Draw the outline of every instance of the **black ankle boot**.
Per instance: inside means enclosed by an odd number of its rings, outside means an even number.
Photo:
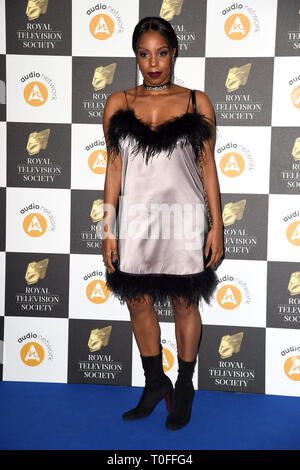
[[[178,377],[175,386],[171,408],[166,421],[166,428],[169,430],[177,430],[186,425],[190,419],[194,395],[194,388],[192,380],[197,357],[191,362],[183,361],[178,355]]]
[[[172,382],[163,370],[162,359],[162,348],[160,344],[160,353],[156,356],[141,356],[142,363],[145,377],[145,386],[139,402],[136,407],[122,414],[122,418],[125,420],[133,420],[142,418],[148,416],[154,409],[157,404],[165,397],[167,410],[170,410],[173,388]]]

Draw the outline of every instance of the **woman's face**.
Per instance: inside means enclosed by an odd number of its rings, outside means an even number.
[[[168,81],[170,77],[170,70],[172,58],[175,54],[176,48],[173,49],[173,55],[171,58],[168,48],[167,42],[163,36],[156,31],[150,29],[150,30],[142,34],[139,41],[137,51],[137,61],[141,72],[147,85],[153,86],[157,86]],[[155,72],[160,72],[157,74],[152,74]]]

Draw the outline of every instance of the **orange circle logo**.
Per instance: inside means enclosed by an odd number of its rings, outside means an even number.
[[[288,378],[295,381],[300,381],[300,356],[291,356],[285,361],[284,366],[284,371]]]
[[[173,355],[169,349],[163,348],[162,352],[163,354],[163,368],[164,372],[166,372],[170,370],[173,367],[174,363],[174,359]]]
[[[105,174],[107,165],[107,152],[103,150],[96,150],[91,153],[88,160],[88,164],[90,169],[95,173],[100,175],[101,174]]]
[[[232,285],[223,285],[218,291],[216,297],[218,304],[223,308],[228,310],[232,310],[236,308],[240,305],[242,297],[240,291],[236,286]]]
[[[47,222],[43,215],[42,215],[38,213],[29,213],[25,218],[23,222],[23,228],[26,234],[32,237],[38,237],[44,234],[47,228]]]
[[[90,32],[95,39],[101,40],[105,40],[107,39],[113,34],[114,30],[114,23],[110,16],[109,16],[105,14],[98,14],[93,17],[90,22],[89,27]]]
[[[107,285],[103,280],[99,279],[95,279],[88,284],[86,288],[86,294],[88,299],[92,302],[96,304],[100,304],[104,303],[108,299],[110,295],[110,291]]]
[[[300,221],[298,220],[299,221],[296,220],[289,225],[286,230],[286,236],[289,242],[296,246],[300,246]]]
[[[299,85],[292,91],[291,95],[291,99],[292,103],[296,108],[300,109],[300,85]]]
[[[220,168],[222,172],[225,176],[231,177],[235,177],[240,175],[243,173],[245,166],[245,162],[243,158],[239,153],[235,152],[230,152],[223,155],[223,156],[220,161]]]
[[[32,367],[36,366],[42,363],[44,359],[44,354],[45,356],[44,350],[40,344],[36,342],[31,342],[24,344],[22,348],[21,347],[20,355],[22,360],[25,365]]]
[[[234,14],[227,18],[227,19],[224,25],[224,29],[226,34],[230,39],[235,40],[239,40],[243,39],[249,34],[250,28],[250,22],[247,16],[243,15],[245,14],[237,13],[239,14]]]
[[[45,104],[48,98],[48,92],[47,88],[43,83],[36,81],[27,84],[24,89],[24,97],[26,102],[30,105],[36,107],[41,106]]]

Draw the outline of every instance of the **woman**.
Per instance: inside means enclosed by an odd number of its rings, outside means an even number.
[[[128,306],[133,330],[140,354],[145,376],[145,386],[138,405],[122,415],[123,419],[131,420],[148,416],[164,396],[169,411],[166,423],[167,430],[176,430],[187,424],[190,418],[194,395],[193,378],[201,332],[201,320],[198,304],[201,297],[209,302],[217,284],[217,278],[213,268],[223,255],[222,222],[219,201],[219,187],[213,153],[215,128],[213,108],[206,94],[198,90],[194,93],[188,89],[172,83],[175,59],[178,52],[177,37],[169,22],[159,17],[146,17],[138,23],[133,33],[132,44],[140,70],[144,78],[143,84],[129,90],[112,93],[106,103],[103,119],[103,125],[108,153],[108,160],[104,192],[104,226],[102,252],[106,270],[106,282],[113,293]],[[182,210],[186,203],[194,209],[205,207],[205,195],[208,206],[206,216],[200,217],[198,244],[189,243],[189,235],[183,235],[179,238],[149,237],[150,219],[156,229],[160,219],[156,212],[149,220],[150,206],[174,203]],[[161,300],[169,297],[174,315],[177,346],[178,374],[174,389],[171,381],[163,371],[159,324],[153,305],[155,300]],[[121,237],[117,237],[114,230],[115,216],[120,194],[123,198],[119,207]],[[175,223],[175,229],[192,220],[188,212],[182,212],[184,218]],[[137,203],[144,210],[142,217],[137,216]],[[128,221],[134,233],[140,231],[140,236],[128,232]],[[205,185],[204,189],[199,173],[202,168]],[[210,213],[212,225],[209,231],[207,217]],[[203,158],[203,167],[199,163],[201,153]],[[127,231],[124,236],[124,227],[127,223]]]

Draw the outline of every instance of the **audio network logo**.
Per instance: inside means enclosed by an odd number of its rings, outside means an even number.
[[[226,275],[218,279],[218,284],[225,283],[219,287],[216,294],[216,298],[218,305],[222,308],[226,310],[233,310],[238,308],[242,302],[245,304],[251,304],[251,296],[249,290],[245,281],[237,277]]]
[[[43,235],[48,231],[53,232],[56,230],[55,219],[49,208],[41,206],[37,203],[33,202],[20,210],[20,214],[23,215],[28,211],[32,211],[23,218],[23,223],[22,223],[25,234],[31,237],[39,237]]]
[[[285,374],[288,378],[289,379],[295,381],[300,381],[300,355],[292,354],[295,353],[300,352],[300,346],[294,346],[286,348],[282,352],[281,350],[281,354],[284,358],[287,354],[291,354],[286,358],[284,362],[283,367]]]
[[[47,338],[40,334],[30,332],[25,335],[19,338],[18,339],[18,343],[21,344],[25,341],[20,350],[20,357],[22,361],[26,366],[33,367],[40,365],[44,362],[45,358],[49,360],[54,360],[53,350],[49,341]]]
[[[106,144],[105,139],[103,134],[102,139],[97,139],[94,141],[89,143],[85,146],[85,150],[87,153],[87,162],[89,170],[93,173],[97,175],[103,175],[106,173],[107,161],[108,159],[107,154],[107,150],[105,150]]]
[[[239,144],[235,142],[228,142],[216,149],[217,154],[222,154],[219,163],[219,168],[223,175],[229,178],[236,178],[240,176],[244,173],[246,166],[246,160],[247,162],[247,171],[254,171],[254,160],[248,148],[246,148],[244,144]]]
[[[91,273],[89,273],[84,276],[83,280],[86,281],[88,280],[88,283],[86,287],[86,295],[89,301],[95,304],[102,304],[106,302],[110,296],[110,290],[107,285],[105,281],[100,278],[105,274],[101,271],[95,270]]]
[[[98,3],[89,8],[86,12],[87,16],[93,15],[89,22],[89,31],[92,37],[97,40],[101,41],[106,40],[116,34],[124,33],[124,27],[120,12],[112,5],[104,3]]]
[[[260,31],[260,23],[259,18],[256,12],[252,7],[236,2],[222,10],[222,15],[227,17],[224,24],[224,31],[228,38],[234,41],[238,41],[242,40],[246,38],[250,32],[256,33]]]
[[[172,340],[164,338],[161,341],[162,347],[163,345],[162,352],[162,356],[163,366],[164,372],[167,372],[173,369],[174,363],[175,362],[174,358],[177,354],[177,348],[176,343]]]
[[[289,214],[287,214],[283,219],[284,224],[285,222],[286,228],[286,237],[287,239],[291,244],[296,246],[300,246],[300,211],[296,209],[293,213]],[[292,222],[288,221],[292,220]]]
[[[300,109],[300,86],[298,83],[300,79],[300,75],[289,80],[289,86],[293,88],[290,95],[293,106],[297,108],[298,109]],[[293,85],[296,84],[296,86]]]
[[[23,94],[25,102],[30,106],[35,107],[44,106],[48,100],[55,101],[57,100],[57,93],[55,84],[50,76],[45,75],[43,72],[35,71],[31,71],[30,73],[26,74],[21,77],[20,82],[25,85],[23,90]]]

